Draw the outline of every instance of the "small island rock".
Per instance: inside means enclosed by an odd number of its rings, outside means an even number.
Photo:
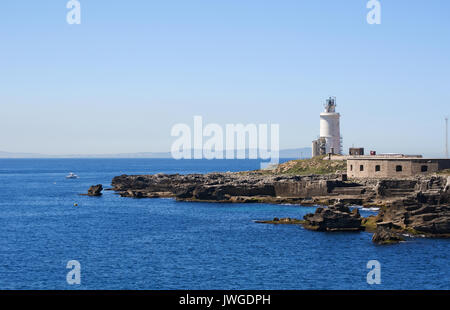
[[[348,207],[340,205],[327,207],[326,208],[322,207],[317,208],[315,214],[308,214],[304,216],[304,220],[303,226],[307,229],[317,231],[360,231],[365,229],[361,224],[361,217],[357,209],[352,212]]]
[[[97,184],[99,185],[94,185],[89,188],[87,196],[101,196],[102,194],[103,187],[102,184]]]

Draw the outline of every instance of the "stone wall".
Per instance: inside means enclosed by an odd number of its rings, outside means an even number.
[[[435,173],[440,170],[440,165],[443,165],[438,160],[428,159],[380,159],[347,159],[347,175],[351,178],[402,178],[433,173]]]

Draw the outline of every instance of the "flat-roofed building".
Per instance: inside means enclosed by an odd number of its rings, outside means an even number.
[[[434,173],[446,169],[450,169],[450,159],[433,159],[423,158],[420,156],[410,156],[398,154],[385,154],[387,155],[364,156],[347,156],[347,176],[350,178],[401,178]]]

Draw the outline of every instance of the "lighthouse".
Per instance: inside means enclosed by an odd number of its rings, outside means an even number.
[[[324,112],[320,113],[320,136],[318,140],[313,141],[312,146],[312,156],[315,156],[329,154],[342,154],[341,140],[340,131],[340,114],[336,112],[336,97],[330,97],[326,102],[324,106]]]

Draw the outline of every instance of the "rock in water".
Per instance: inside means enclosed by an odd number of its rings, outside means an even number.
[[[372,238],[372,241],[377,244],[382,245],[393,244],[398,243],[405,240],[403,237],[387,228],[379,226],[374,234]]]
[[[319,206],[314,214],[308,214],[304,216],[304,221],[303,226],[307,229],[317,231],[360,231],[365,229],[361,224],[361,218],[358,210],[351,212],[349,208],[341,205],[337,205],[324,208]]]
[[[97,184],[99,185],[94,185],[89,188],[87,196],[101,196],[102,194],[103,187],[102,184]]]
[[[419,193],[416,197],[402,199],[388,205],[380,211],[378,218],[384,222],[391,222],[397,226],[398,230],[402,230],[416,234],[424,234],[430,237],[450,237],[450,208],[448,196],[441,193],[437,198],[435,194],[423,194]]]

